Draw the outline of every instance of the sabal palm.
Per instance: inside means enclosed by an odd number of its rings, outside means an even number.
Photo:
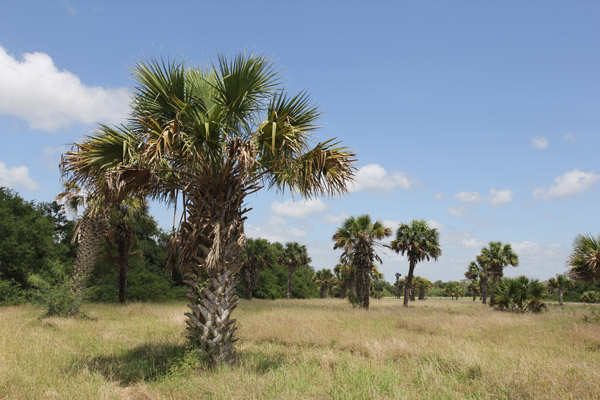
[[[256,239],[248,238],[244,244],[243,249],[243,265],[241,269],[241,279],[247,291],[245,296],[248,300],[252,299],[254,289],[258,283],[259,270],[275,263],[276,262],[271,245],[266,239]]]
[[[412,281],[415,267],[417,263],[425,260],[429,261],[431,259],[437,260],[441,254],[438,229],[428,227],[427,221],[421,220],[414,220],[409,224],[401,224],[396,233],[396,238],[391,242],[390,247],[397,252],[407,256],[409,261],[409,272],[406,278],[404,288],[404,306],[408,308],[408,304],[412,289]]]
[[[308,266],[311,260],[309,256],[305,245],[301,245],[296,242],[287,242],[280,256],[280,263],[288,268],[288,282],[286,298],[290,300],[292,293],[294,275],[298,268]]]
[[[489,274],[487,264],[482,263],[482,260],[478,257],[477,261],[470,262],[469,269],[465,273],[465,277],[477,286],[479,291],[481,294],[482,303],[486,304],[487,300],[488,286],[488,276]],[[473,291],[473,299],[475,300],[476,295]]]
[[[320,297],[325,298],[328,290],[332,285],[335,279],[333,273],[328,269],[324,269],[317,271],[313,277],[313,281],[319,286]]]
[[[563,298],[565,289],[572,287],[574,285],[572,281],[566,276],[561,274],[557,274],[555,278],[550,278],[548,281],[548,287],[553,291],[557,291],[559,296],[559,305],[563,307]]]
[[[580,234],[575,237],[573,244],[573,249],[568,261],[570,268],[568,274],[571,279],[580,280],[587,282],[600,282],[600,234],[596,237],[590,234],[584,235]]]
[[[490,305],[494,306],[495,300],[495,288],[498,282],[503,276],[503,271],[506,266],[510,265],[516,267],[519,263],[518,256],[513,250],[510,244],[504,244],[501,242],[489,242],[488,247],[482,248],[481,252],[477,259],[480,264],[486,266],[488,274],[488,279],[491,278],[492,282],[492,292],[490,300]]]
[[[355,287],[361,288],[357,291],[362,307],[369,309],[369,303],[371,272],[375,261],[382,262],[374,247],[378,245],[377,241],[391,235],[391,229],[384,226],[381,221],[372,222],[370,216],[365,214],[358,217],[350,217],[345,220],[342,227],[338,228],[336,232],[333,236],[334,249],[343,249],[342,259],[345,264],[356,268],[357,272],[357,280]]]
[[[93,176],[101,176],[117,200],[136,192],[173,203],[180,192],[184,210],[177,230],[172,237],[169,254],[169,267],[176,265],[187,279],[191,312],[187,313],[188,339],[213,362],[234,360],[234,321],[229,318],[238,302],[235,285],[242,258],[244,216],[249,209],[244,207],[246,196],[264,186],[282,191],[287,189],[305,196],[343,193],[353,174],[354,154],[330,140],[310,146],[310,137],[320,112],[310,104],[306,93],[289,97],[281,87],[278,76],[271,63],[262,57],[241,55],[229,60],[221,56],[210,69],[187,68],[181,63],[152,61],[138,64],[133,72],[139,85],[134,90],[130,122],[126,126],[117,128],[101,126],[98,131],[77,145],[77,149],[66,154],[64,171],[75,181],[86,182]],[[204,286],[200,285],[203,276],[209,276]]]
[[[338,263],[334,268],[335,277],[340,286],[340,298],[345,298],[347,290],[351,283],[352,277],[352,269],[350,265],[342,263]]]

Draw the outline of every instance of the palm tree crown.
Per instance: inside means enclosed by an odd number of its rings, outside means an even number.
[[[596,237],[590,234],[584,235],[580,234],[575,237],[573,244],[573,250],[569,258],[568,263],[570,267],[568,274],[573,280],[580,280],[588,282],[600,282],[600,234]]]

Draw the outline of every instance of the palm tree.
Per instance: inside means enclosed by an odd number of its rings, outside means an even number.
[[[354,154],[331,140],[323,141],[311,147],[310,135],[317,128],[315,122],[320,114],[304,92],[294,96],[287,95],[272,64],[265,57],[241,55],[231,59],[220,56],[217,63],[208,69],[188,68],[182,63],[152,60],[135,66],[134,75],[138,84],[133,93],[132,108],[128,125],[115,128],[103,125],[64,156],[63,171],[73,181],[84,184],[97,177],[111,189],[111,199],[116,201],[137,193],[172,204],[183,203],[181,218],[169,244],[167,271],[177,266],[187,283],[190,312],[186,314],[188,337],[193,346],[206,355],[212,363],[234,361],[235,324],[229,317],[239,303],[235,287],[241,265],[245,215],[249,210],[245,205],[246,196],[266,186],[281,192],[288,190],[306,197],[344,193],[355,169]]]
[[[540,313],[546,306],[543,302],[546,292],[545,288],[538,280],[534,279],[530,280],[524,276],[520,276],[516,278],[504,278],[499,281],[496,288],[497,296],[497,304],[499,309],[504,310],[521,313],[528,312]]]
[[[409,272],[406,278],[404,288],[404,306],[408,308],[408,303],[412,290],[412,281],[415,267],[417,263],[425,260],[429,261],[432,257],[436,262],[441,254],[438,231],[434,228],[430,228],[425,220],[414,220],[409,224],[401,224],[396,233],[396,239],[391,242],[390,247],[395,251],[404,255],[406,254],[409,260]]]
[[[325,298],[327,294],[328,289],[331,287],[334,280],[335,279],[333,273],[328,269],[323,269],[316,272],[312,280],[321,288],[319,290],[321,298]]]
[[[570,267],[568,274],[571,279],[576,280],[581,280],[587,282],[600,282],[600,234],[597,238],[590,234],[584,235],[580,234],[575,237],[573,244],[573,250],[569,258],[568,263]]]
[[[482,248],[480,255],[477,258],[478,263],[487,267],[488,275],[492,281],[492,287],[493,289],[490,300],[490,306],[495,305],[495,290],[497,283],[503,276],[503,271],[506,266],[510,265],[515,267],[519,265],[518,256],[514,253],[510,244],[503,245],[502,242],[489,242],[489,247]]]
[[[481,294],[482,303],[486,304],[487,300],[488,284],[488,271],[487,264],[482,264],[479,259],[470,263],[469,268],[465,273],[465,277],[470,280],[475,286]],[[475,291],[472,291],[473,295],[473,301],[475,301],[476,296]]]
[[[426,292],[433,286],[432,282],[425,278],[423,278],[418,276],[414,278],[413,285],[415,290],[418,294],[418,299],[420,300],[424,300],[425,298]]]
[[[395,292],[395,296],[398,300],[401,296],[402,290],[404,282],[403,281],[401,282],[400,278],[402,274],[400,273],[395,273],[395,277],[396,279],[394,284]]]
[[[346,264],[338,263],[334,268],[334,273],[337,280],[340,286],[340,298],[346,298],[347,288],[351,285],[352,275],[352,270],[350,266]]]
[[[566,276],[561,274],[557,274],[555,278],[550,278],[548,281],[548,287],[553,291],[557,291],[559,296],[559,305],[563,307],[563,298],[564,290],[568,288],[573,287],[574,283]]]
[[[307,250],[305,245],[301,245],[296,242],[287,242],[280,256],[280,263],[287,267],[288,273],[287,299],[291,299],[292,291],[294,274],[298,268],[308,266],[311,260],[308,256]]]
[[[256,239],[248,238],[243,247],[243,265],[240,272],[242,281],[246,289],[246,299],[251,300],[253,296],[253,289],[258,285],[259,270],[275,263],[276,261],[271,245],[266,239]]]
[[[370,216],[365,214],[358,217],[350,217],[345,220],[342,227],[338,228],[336,232],[333,236],[334,245],[334,249],[341,248],[343,251],[342,258],[345,264],[349,264],[356,269],[357,275],[355,282],[355,286],[360,299],[358,303],[368,310],[369,304],[371,274],[375,260],[382,262],[380,256],[375,252],[375,248],[378,244],[375,240],[380,240],[387,236],[391,235],[391,229],[384,226],[381,221],[372,222]]]

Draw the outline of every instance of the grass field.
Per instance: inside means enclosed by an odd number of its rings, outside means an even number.
[[[230,367],[209,368],[185,348],[183,304],[131,304],[126,306],[95,304],[85,305],[86,319],[39,319],[41,311],[30,306],[0,307],[0,398],[13,399],[254,399],[372,399],[402,398],[419,399],[537,399],[600,399],[600,307],[581,305],[553,306],[542,315],[518,315],[498,312],[469,300],[429,300],[412,303],[409,309],[402,308],[399,299],[373,300],[370,312],[353,308],[344,300],[308,300],[242,302],[236,313],[239,324],[239,363]]]

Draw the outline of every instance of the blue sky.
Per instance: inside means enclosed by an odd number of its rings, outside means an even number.
[[[417,265],[417,274],[433,280],[459,279],[484,244],[492,240],[512,243],[520,258],[520,267],[508,270],[507,275],[524,274],[544,280],[563,271],[575,234],[600,232],[600,169],[598,153],[600,146],[600,31],[598,2],[531,1],[295,2],[256,1],[204,2],[106,2],[51,0],[47,1],[5,1],[0,4],[0,183],[14,189],[27,199],[50,201],[60,189],[58,163],[61,152],[95,128],[95,122],[118,123],[126,115],[132,64],[149,56],[175,57],[193,65],[207,65],[219,52],[230,55],[243,51],[264,54],[275,61],[290,92],[308,89],[322,111],[320,138],[336,137],[357,152],[359,172],[351,194],[341,198],[322,198],[307,203],[298,198],[263,192],[248,198],[253,210],[245,228],[249,236],[306,243],[316,268],[333,268],[340,253],[332,249],[331,237],[345,216],[367,213],[395,228],[398,223],[423,218],[439,229],[443,254],[439,261]],[[390,282],[395,272],[407,273],[406,259],[384,249],[382,271]],[[151,210],[164,227],[171,227],[171,212],[155,204]]]

